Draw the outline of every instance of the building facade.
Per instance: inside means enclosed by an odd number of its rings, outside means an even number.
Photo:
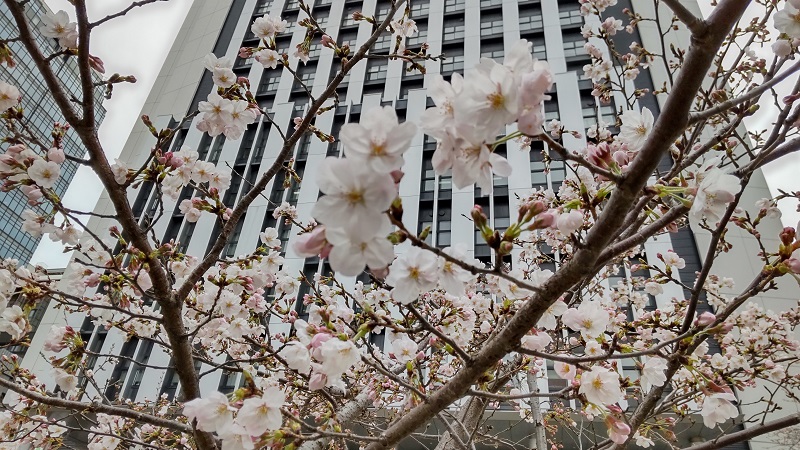
[[[504,52],[522,37],[533,43],[534,56],[549,63],[555,75],[555,86],[545,106],[547,120],[557,118],[570,130],[584,130],[601,119],[613,124],[616,106],[599,104],[591,94],[592,82],[583,75],[583,66],[589,62],[580,28],[584,25],[578,0],[412,0],[412,14],[420,33],[408,40],[409,49],[427,41],[430,55],[446,54],[445,61],[427,61],[425,75],[405,72],[403,62],[372,59],[359,63],[338,88],[340,106],[316,119],[315,126],[336,136],[345,123],[358,121],[363,113],[378,105],[392,105],[401,119],[414,120],[431,104],[424,89],[435,74],[447,76],[475,65],[481,57],[502,59]],[[235,74],[249,77],[257,102],[271,112],[271,120],[287,129],[308,105],[305,91],[288,71],[266,69],[251,60],[237,58],[239,47],[257,45],[258,39],[249,31],[253,19],[266,13],[280,16],[292,24],[304,17],[297,0],[210,0],[193,4],[143,110],[161,127],[176,124],[213,89],[210,73],[203,69],[202,58],[209,52],[236,59]],[[468,217],[474,204],[484,206],[495,229],[502,230],[510,225],[518,196],[523,198],[534,188],[558,189],[568,170],[556,156],[547,168],[538,142],[529,152],[512,140],[499,149],[515,169],[510,178],[495,177],[493,196],[482,195],[478,188],[454,189],[449,176],[436,176],[431,162],[436,142],[419,132],[405,156],[404,177],[400,185],[406,226],[431,227],[430,244],[444,247],[456,242],[473,243],[473,256],[488,263],[492,256]],[[293,181],[285,187],[280,173],[242,217],[221,256],[234,256],[252,252],[258,245],[258,234],[266,227],[277,227],[285,254],[285,271],[309,275],[328,269],[323,261],[298,257],[291,248],[298,231],[274,219],[273,212],[283,201],[297,207],[300,220],[307,221],[319,191],[313,176],[324,157],[341,155],[341,145],[303,138],[293,151],[294,172],[305,176],[301,185]],[[170,357],[160,348],[93,325],[90,318],[51,310],[46,313],[42,323],[63,324],[64,320],[81,332],[90,350],[130,357],[94,373],[100,385],[111,382],[105,394],[141,399],[180,393],[176,373],[143,366],[170,366]],[[209,137],[196,129],[197,117],[182,128],[171,145],[174,151],[186,146],[197,150],[203,159],[231,168],[236,174],[223,200],[230,207],[273,164],[283,141],[267,120],[252,124],[239,141]],[[371,24],[352,19],[354,11],[383,18],[390,7],[384,0],[317,0],[312,9],[316,19],[339,44],[359,45],[371,35]],[[166,199],[165,210],[172,214],[155,225],[154,232],[165,241],[176,240],[190,255],[203,255],[215,241],[220,227],[208,214],[195,223],[186,222],[177,205],[192,194],[187,188],[176,202]],[[645,245],[643,257],[657,262],[657,254],[673,249],[688,262],[679,275],[683,282],[693,282],[709,237],[686,228],[676,234],[656,237]],[[311,60],[305,64],[291,63],[316,97],[339,70],[332,54],[317,42],[311,48]],[[735,228],[728,236],[739,248],[723,256],[720,263],[736,280],[749,280],[762,269],[748,262],[754,246]],[[144,126],[137,123],[120,157],[134,167],[146,160],[153,138]],[[157,211],[151,185],[130,193],[129,201],[140,220],[148,221]],[[202,378],[202,389],[230,392],[241,382],[237,374],[220,372]],[[634,40],[652,47],[660,36],[654,24],[642,23],[638,32],[628,36],[621,32],[619,47],[625,48]],[[747,208],[770,193],[761,173],[755,175],[741,205]],[[303,40],[305,29],[294,25],[276,38],[277,46],[289,52]],[[667,79],[663,69],[655,66],[636,80],[634,87],[652,89]],[[784,289],[763,296],[757,300],[776,310],[791,306],[793,301]],[[685,293],[673,285],[651,300],[651,308]],[[34,369],[48,365],[36,352],[29,352],[22,365]],[[94,211],[103,214],[113,213],[111,202],[104,193]],[[585,138],[563,137],[567,149],[578,149],[585,145]],[[561,389],[555,376],[539,380],[539,389]],[[372,50],[388,52],[393,42],[388,32]],[[516,422],[519,416],[514,410],[497,413],[495,420]],[[640,102],[657,114],[661,99],[647,97]],[[48,326],[42,326],[30,347],[42,346]],[[621,0],[612,13],[621,18],[623,8],[633,8],[628,0]],[[636,4],[637,12],[653,17],[652,6]],[[681,439],[703,438],[698,426]],[[610,281],[612,285],[631,276],[624,270]],[[672,35],[682,47],[688,46],[688,36]],[[90,225],[101,231],[105,224],[96,219]],[[623,370],[632,373],[637,370],[631,361]],[[298,301],[298,313],[304,314],[302,302]],[[391,341],[376,335],[376,341]],[[685,2],[697,12],[696,4]]]
[[[0,65],[0,79],[18,87],[23,96],[21,104],[27,124],[42,142],[50,141],[54,122],[64,122],[63,117],[38,70],[20,42],[9,42],[9,46],[13,53],[16,67],[10,68],[6,65]],[[21,231],[21,212],[32,207],[27,204],[27,198],[18,190],[8,192],[0,192],[0,258],[14,258],[23,263],[28,263],[41,239]],[[52,59],[51,66],[66,90],[76,98],[81,98],[80,78],[75,58],[63,56]],[[36,36],[38,44],[44,53],[54,53],[60,50],[56,39],[47,38],[38,34],[41,19],[49,9],[43,0],[35,0],[28,3],[26,10],[32,31]],[[63,197],[78,168],[77,162],[65,161],[59,178],[53,188],[59,197]],[[6,5],[3,2],[0,6],[0,39],[10,39],[18,35],[17,27]],[[71,130],[66,133],[64,141],[64,150],[67,155],[83,158],[85,151],[76,134]],[[105,114],[103,91],[99,90],[96,95],[95,112],[99,124]],[[0,138],[6,138],[9,131],[4,128],[0,133]]]

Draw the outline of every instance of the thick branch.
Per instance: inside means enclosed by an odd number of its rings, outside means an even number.
[[[383,433],[384,442],[369,444],[367,450],[381,450],[394,446],[421,425],[428,422],[442,410],[467,393],[474,381],[512,350],[519,341],[538,321],[549,306],[576,283],[593,271],[601,253],[616,235],[633,203],[671,144],[679,137],[685,128],[691,106],[718,49],[734,23],[742,15],[747,1],[728,0],[718,7],[711,19],[711,24],[702,34],[696,35],[672,91],[646,143],[621,179],[608,204],[587,237],[585,246],[576,252],[573,258],[542,286],[540,291],[524,304],[506,326],[473,357],[473,364],[460,370],[448,383],[430,396],[427,403],[419,405],[400,418]]]
[[[681,4],[680,0],[660,0],[672,10],[675,15],[690,31],[695,36],[702,36],[706,31],[708,26],[706,22],[696,16]]]
[[[795,414],[779,419],[747,428],[747,429],[729,434],[710,441],[686,448],[683,450],[715,450],[729,445],[747,440],[768,433],[789,427],[800,423],[800,412]]]

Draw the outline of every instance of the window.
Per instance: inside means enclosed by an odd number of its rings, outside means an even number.
[[[481,41],[481,57],[491,58],[497,60],[502,60],[504,56],[504,48],[502,40],[493,40],[489,41]]]
[[[560,119],[557,96],[553,93],[550,100],[545,101],[544,106],[545,116],[545,120],[548,122],[554,119]]]
[[[585,40],[579,30],[574,32],[565,32],[563,37],[564,55],[567,58],[582,56],[586,55],[584,48]]]
[[[399,99],[405,99],[408,95],[411,90],[423,89],[424,85],[424,79],[420,77],[421,78],[402,80],[400,88]]]
[[[264,71],[260,80],[257,92],[257,95],[273,94],[277,91],[280,81],[282,70],[280,69],[269,69]]]
[[[380,21],[384,20],[388,15],[391,9],[391,5],[384,1],[379,1],[376,10],[377,10],[376,17],[377,20]]]
[[[300,7],[299,0],[288,0],[285,7],[284,11],[292,10],[297,9]]]
[[[519,10],[519,15],[520,31],[534,30],[543,28],[543,22],[541,8],[538,4],[532,4],[530,5],[520,5]]]
[[[593,126],[597,123],[596,106],[595,98],[587,91],[581,91],[581,104],[582,116],[584,119],[584,126],[588,128]]]
[[[237,373],[232,371],[223,370],[218,387],[218,391],[223,393],[228,394],[234,391],[237,387],[236,383],[237,381]]]
[[[432,155],[427,152],[423,157],[423,170],[421,184],[421,197],[424,199],[433,199],[433,195],[435,187],[435,179],[436,175],[432,163]]]
[[[342,47],[348,45],[353,52],[356,48],[357,36],[357,30],[351,30],[347,31],[341,31],[338,42],[339,46]]]
[[[413,19],[427,17],[429,13],[430,7],[430,0],[413,0],[411,8],[411,18]]]
[[[464,15],[457,15],[459,16],[447,17],[446,16],[443,31],[443,41],[448,42],[464,38],[465,33],[465,22]]]
[[[407,39],[407,46],[413,46],[420,45],[427,40],[428,23],[426,19],[421,19],[416,22],[418,32]]]
[[[601,104],[599,111],[601,118],[606,124],[611,125],[615,125],[616,121],[616,109],[612,100],[609,104]]]
[[[316,64],[309,63],[305,65],[298,68],[297,72],[297,76],[310,91],[314,83],[314,80],[317,67]],[[296,79],[293,86],[293,91],[305,91],[302,85]]]
[[[261,16],[268,13],[272,5],[273,0],[259,0],[255,8],[253,15],[257,16]]]
[[[348,5],[343,12],[342,21],[342,27],[358,26],[359,24],[353,17],[353,13],[360,11],[362,5]]]
[[[245,213],[240,218],[233,232],[226,243],[222,253],[223,254],[228,257],[233,257],[235,253],[245,220]],[[237,184],[237,190],[238,188],[238,182]]]
[[[332,0],[316,0],[315,5],[315,7],[326,6],[328,6],[332,4]]]
[[[328,8],[317,10],[316,8],[313,12],[313,16],[319,27],[323,29],[327,26],[330,13],[330,9]]]
[[[218,135],[215,139],[209,155],[208,161],[215,165],[218,161],[223,147],[226,139],[224,135]]]
[[[432,202],[422,201],[420,205],[417,234],[421,233],[428,227],[432,227],[433,223],[433,206]],[[426,243],[430,244],[432,240],[430,233],[425,240]]]
[[[366,81],[374,81],[385,80],[387,76],[388,61],[384,59],[369,59],[367,64]]]
[[[444,5],[444,9],[445,13],[459,11],[463,11],[465,8],[465,0],[445,0]]]
[[[561,26],[576,25],[583,25],[583,18],[581,15],[580,4],[577,2],[562,2],[559,6],[559,17]]]
[[[376,41],[373,47],[373,50],[378,51],[391,51],[393,44],[395,41],[393,34],[387,33],[382,33]]]
[[[533,57],[539,59],[546,59],[546,50],[545,39],[543,33],[532,33],[528,32],[521,35],[522,39],[527,39],[532,45],[532,49]]]
[[[309,49],[309,58],[314,59],[318,58],[320,56],[322,49],[322,45],[318,42],[314,42],[310,44]]]
[[[499,12],[495,13],[481,14],[481,22],[480,26],[481,30],[480,32],[482,37],[485,36],[502,35],[503,31],[503,21],[502,14]]]
[[[449,75],[453,72],[459,71],[463,71],[464,67],[464,47],[459,45],[460,46],[451,46],[443,48],[443,53],[446,57],[442,63],[441,71],[442,75]]]
[[[448,247],[451,243],[451,231],[452,227],[451,216],[452,212],[449,203],[440,203],[437,213],[437,234],[436,245],[439,247]]]
[[[548,182],[546,170],[546,166],[544,162],[544,158],[542,153],[543,147],[543,143],[540,141],[533,141],[531,144],[530,155],[531,184],[534,189],[540,188],[547,189],[548,187]]]
[[[236,61],[234,65],[234,69],[242,69],[251,67],[254,60],[254,56],[253,58],[252,56],[247,58],[237,57]]]

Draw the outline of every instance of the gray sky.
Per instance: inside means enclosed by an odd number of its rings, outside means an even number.
[[[119,155],[150,91],[159,71],[193,0],[170,0],[147,5],[129,12],[125,17],[116,19],[96,29],[92,35],[91,52],[104,61],[107,75],[118,73],[125,75],[133,75],[138,79],[136,84],[116,84],[111,101],[105,101],[107,114],[100,128],[100,137],[110,161]],[[103,186],[93,173],[85,167],[80,167],[64,199],[66,204],[77,210],[93,210]],[[51,268],[65,267],[69,260],[69,254],[62,253],[62,246],[44,237],[32,259],[31,263],[39,263]],[[102,0],[89,3],[90,19],[95,20],[117,12],[131,4],[131,0]],[[74,11],[67,0],[45,0],[52,10]]]
[[[136,9],[123,18],[114,20],[94,31],[92,45],[92,53],[102,58],[108,74],[117,73],[136,76],[138,81],[135,85],[125,84],[116,86],[112,100],[105,103],[108,112],[100,130],[100,136],[109,158],[113,159],[120,153],[134,123],[138,118],[145,100],[193,0],[168,0]],[[103,187],[90,170],[82,167],[77,173],[73,182],[64,199],[67,205],[80,210],[92,210]],[[795,154],[765,168],[764,172],[771,188],[780,187],[789,190],[800,190],[800,178],[796,175],[800,167],[800,155]],[[65,267],[70,255],[62,253],[60,244],[54,243],[45,237],[32,258],[32,263],[39,263],[51,268]],[[132,0],[104,0],[90,3],[90,15],[93,20],[118,11],[130,4]],[[788,201],[781,205],[784,224],[794,226],[800,219],[800,213],[795,211],[795,202]],[[767,104],[749,124],[754,129],[764,127],[776,116]],[[45,0],[54,11],[62,10],[73,11],[67,0]],[[764,49],[755,49],[760,56],[769,58],[772,52],[768,47]],[[704,13],[709,9],[706,3]]]

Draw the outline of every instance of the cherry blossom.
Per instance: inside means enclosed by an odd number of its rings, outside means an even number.
[[[54,186],[60,174],[60,167],[57,163],[50,161],[46,161],[42,159],[37,159],[28,169],[27,173],[31,180],[41,187],[49,189]]]
[[[406,363],[415,359],[417,355],[417,344],[408,337],[404,336],[400,338],[392,341],[392,348],[395,358],[401,363]]]
[[[14,86],[10,84],[0,80],[0,111],[4,111],[10,108],[16,107],[20,103],[20,99],[21,95],[19,90]]]
[[[260,398],[256,397],[245,399],[236,416],[236,422],[244,427],[251,436],[258,436],[269,430],[276,430],[280,428],[282,423],[282,417],[280,409],[285,403],[286,400],[284,392],[278,387],[273,386],[264,390],[263,394]]]
[[[620,127],[619,139],[628,145],[628,149],[634,151],[641,149],[649,136],[652,130],[654,122],[654,117],[651,111],[645,107],[638,113],[632,110],[626,110],[621,117],[622,124]]]
[[[568,308],[562,315],[562,322],[567,326],[581,333],[586,339],[592,339],[601,336],[605,331],[610,322],[609,314],[603,306],[597,301],[583,301],[578,308]]]
[[[390,106],[379,108],[374,108],[366,112],[359,124],[350,123],[343,126],[340,133],[340,139],[344,145],[345,154],[354,161],[366,164],[369,168],[378,173],[388,173],[401,168],[404,162],[402,156],[408,149],[410,143],[416,132],[416,125],[410,122],[399,124],[395,110]]]
[[[317,182],[321,191],[326,194],[313,207],[312,214],[316,219],[330,227],[340,228],[353,237],[375,236],[381,228],[383,213],[390,205],[396,196],[396,188],[392,179],[387,175],[375,173],[362,165],[352,164],[347,160],[329,157],[324,160],[317,174]]]
[[[212,432],[217,431],[221,431],[231,426],[235,409],[229,403],[228,399],[224,394],[215,391],[209,393],[208,397],[194,399],[184,404],[184,414],[192,420],[197,420],[197,425],[201,430]]]
[[[624,397],[620,386],[619,377],[617,373],[605,368],[598,366],[593,366],[591,370],[582,374],[580,380],[580,386],[579,390],[580,394],[585,395],[588,401],[596,405],[612,405],[617,403]]]
[[[280,61],[280,54],[274,50],[270,49],[263,49],[253,54],[254,59],[260,63],[264,68],[275,69],[278,65]]]
[[[391,228],[388,219],[384,218],[381,221],[381,231],[377,235],[370,237],[368,235],[354,236],[338,228],[327,229],[326,236],[327,241],[334,246],[328,256],[331,267],[334,271],[346,276],[356,276],[364,270],[365,265],[371,269],[379,269],[388,266],[394,258],[394,248],[387,238]]]
[[[326,375],[329,380],[341,377],[343,373],[359,362],[361,357],[358,349],[351,340],[343,340],[336,338],[331,338],[324,342],[319,348],[322,364],[320,368],[320,372]]]
[[[286,29],[287,23],[279,17],[272,17],[268,14],[261,17],[256,18],[251,27],[251,30],[253,34],[262,39],[269,39],[274,38],[277,33],[283,33]]]
[[[292,341],[285,346],[279,353],[280,356],[286,360],[288,366],[292,369],[305,374],[309,372],[311,368],[311,359],[310,354],[305,345],[297,341]]]
[[[533,351],[543,351],[552,341],[552,339],[548,333],[544,332],[538,332],[534,331],[534,334],[530,334],[526,335],[522,338],[521,343],[522,348]]]
[[[408,304],[416,300],[420,294],[436,286],[437,282],[437,260],[435,256],[417,247],[412,247],[392,263],[386,282],[394,287],[391,298],[403,304]]]
[[[666,382],[667,378],[665,372],[667,368],[667,361],[660,357],[649,357],[643,367],[640,381],[642,389],[646,392],[650,390],[653,387],[661,386]]]
[[[709,219],[714,222],[718,222],[724,214],[728,204],[734,200],[736,195],[741,189],[741,185],[739,179],[732,175],[724,173],[721,169],[713,168],[703,174],[702,179],[697,187],[697,192],[691,208],[690,213],[695,219]]]
[[[266,247],[271,248],[276,248],[281,246],[281,242],[279,238],[279,234],[277,230],[273,227],[268,227],[263,230],[259,235],[259,239]]]
[[[42,35],[48,37],[58,39],[59,45],[63,48],[73,48],[77,46],[78,35],[77,28],[77,23],[69,21],[69,17],[66,11],[61,10],[56,13],[48,11],[41,18],[42,25],[40,26],[39,30]]]
[[[788,1],[784,6],[774,17],[774,22],[775,28],[779,31],[788,35],[792,38],[800,38],[800,13],[800,9]]]
[[[703,418],[704,425],[709,428],[714,428],[719,424],[733,418],[738,417],[739,413],[738,408],[732,403],[736,401],[736,397],[731,393],[727,392],[720,392],[709,395],[704,398],[702,408],[700,413]]]

